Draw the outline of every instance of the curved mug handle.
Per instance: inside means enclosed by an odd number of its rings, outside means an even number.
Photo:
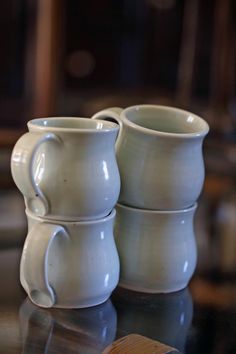
[[[118,107],[111,107],[106,109],[105,109],[98,112],[91,117],[91,119],[101,120],[114,121],[119,124],[119,133],[117,139],[117,143],[119,139],[123,128],[123,122],[121,117],[121,113],[123,110],[122,108]]]
[[[46,223],[41,223],[39,224],[35,224],[28,233],[24,246],[21,259],[20,268],[20,278],[22,286],[23,286],[32,302],[39,306],[48,308],[53,306],[56,301],[56,295],[49,282],[48,275],[48,260],[49,250],[56,236],[57,237],[64,237],[69,240],[69,235],[63,226]]]
[[[48,214],[49,210],[49,203],[45,195],[44,195],[35,181],[33,170],[33,165],[36,154],[40,146],[44,143],[50,141],[61,142],[59,137],[53,133],[46,133],[40,134],[36,133],[28,132],[21,137],[17,142],[14,147],[11,158],[11,170],[13,179],[15,183],[24,196],[26,198],[31,201],[37,198],[37,215],[44,216]],[[30,203],[31,202],[27,203],[27,207],[31,210]]]

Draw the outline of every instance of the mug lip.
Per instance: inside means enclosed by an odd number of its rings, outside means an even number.
[[[108,221],[115,218],[116,214],[116,210],[114,207],[111,211],[107,216],[101,218],[88,220],[83,220],[79,221],[77,220],[73,221],[69,220],[70,221],[64,220],[58,220],[50,219],[46,217],[43,216],[43,217],[38,216],[33,213],[26,208],[25,210],[25,214],[30,218],[39,222],[44,223],[56,225],[60,225],[64,226],[69,225],[67,226],[78,225],[91,225],[100,224]]]
[[[89,118],[82,117],[68,116],[50,116],[52,117],[47,117],[37,118],[31,119],[27,124],[29,130],[32,131],[53,132],[80,133],[104,133],[113,131],[117,131],[119,130],[119,126],[115,123],[109,121],[103,120],[96,121]],[[94,122],[101,122],[104,124],[104,128],[100,129],[90,128],[74,128],[66,127],[48,126],[38,125],[37,122],[49,121],[51,120],[55,120],[59,121],[68,120],[76,122],[77,121],[81,121],[86,122],[90,121]],[[92,122],[91,125],[93,124]]]
[[[197,115],[189,111],[174,107],[162,105],[146,104],[140,104],[138,105],[134,105],[126,108],[121,112],[121,116],[123,121],[126,125],[146,134],[151,135],[163,137],[186,138],[197,138],[206,136],[209,131],[209,125],[204,119]],[[156,109],[165,111],[169,111],[176,112],[186,115],[190,115],[194,117],[199,120],[203,124],[204,128],[203,129],[196,132],[190,133],[174,133],[159,131],[144,127],[132,122],[126,117],[126,113],[128,113],[135,110],[137,111],[143,108],[150,109]]]
[[[193,211],[195,211],[197,208],[198,204],[196,201],[194,204],[188,207],[182,209],[170,210],[159,210],[147,209],[137,208],[130,206],[118,203],[117,202],[117,207],[121,209],[127,210],[136,213],[141,213],[147,215],[147,214],[151,215],[155,215],[159,214],[163,215],[164,214],[180,214],[187,213]]]

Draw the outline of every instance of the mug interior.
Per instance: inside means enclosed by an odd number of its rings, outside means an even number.
[[[206,134],[209,129],[208,124],[201,118],[189,112],[179,109],[170,107],[160,106],[152,106],[142,105],[128,108],[123,111],[123,114],[126,120],[132,124],[134,124],[140,127],[163,133],[180,134]]]
[[[88,118],[66,117],[53,117],[49,118],[44,118],[34,119],[29,122],[29,126],[33,128],[40,128],[44,129],[44,128],[48,129],[52,128],[53,130],[57,129],[76,130],[74,129],[81,130],[104,130],[117,129],[117,124],[111,122],[99,120],[93,120]]]

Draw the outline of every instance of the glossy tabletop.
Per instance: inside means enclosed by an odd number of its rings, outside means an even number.
[[[206,265],[212,262],[212,248],[204,247],[202,252],[201,237],[198,239],[200,255],[198,268],[188,288],[182,291],[165,295],[148,295],[117,288],[110,299],[102,305],[79,310],[44,309],[34,306],[28,299],[19,282],[19,263],[24,239],[27,232],[23,212],[23,205],[15,192],[1,194],[5,198],[2,209],[0,244],[0,353],[80,353],[84,354],[101,353],[103,349],[116,339],[131,333],[137,333],[170,345],[187,354],[231,354],[236,353],[236,283],[234,275],[223,275],[215,270],[204,269],[204,259]],[[196,232],[204,233],[204,226],[206,201],[202,199],[197,217]]]

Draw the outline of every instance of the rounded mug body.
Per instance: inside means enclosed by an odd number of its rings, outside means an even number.
[[[196,207],[196,204],[190,208],[177,211],[152,211],[132,208],[117,203],[117,215],[115,225],[115,238],[120,259],[121,272],[120,279],[120,286],[133,290],[149,293],[167,293],[177,291],[186,287],[196,267],[197,254],[193,224],[193,218]]]
[[[119,277],[119,260],[113,234],[113,224],[116,213],[114,209],[109,216],[98,220],[78,222],[52,221],[36,217],[27,210],[28,225],[29,231],[25,243],[21,259],[21,267],[20,276],[22,285],[33,302],[37,305],[44,307],[80,308],[93,306],[102,303],[108,299],[111,293],[117,285]]]
[[[208,124],[201,118],[189,112],[179,109],[170,107],[151,105],[138,105],[118,111],[118,108],[101,111],[94,115],[93,119],[116,119],[120,125],[120,132],[116,147],[116,153],[121,179],[121,189],[119,203],[145,209],[162,210],[176,210],[186,208],[194,204],[201,192],[205,175],[202,148],[203,140],[209,129]]]
[[[22,136],[15,145],[12,155],[11,165],[14,181],[23,194],[25,199],[26,207],[37,216],[42,216],[57,220],[90,220],[101,218],[109,214],[116,203],[120,192],[120,178],[115,153],[115,143],[119,128],[114,123],[106,122],[97,122],[84,118],[59,118],[34,119],[28,123],[29,132]]]

